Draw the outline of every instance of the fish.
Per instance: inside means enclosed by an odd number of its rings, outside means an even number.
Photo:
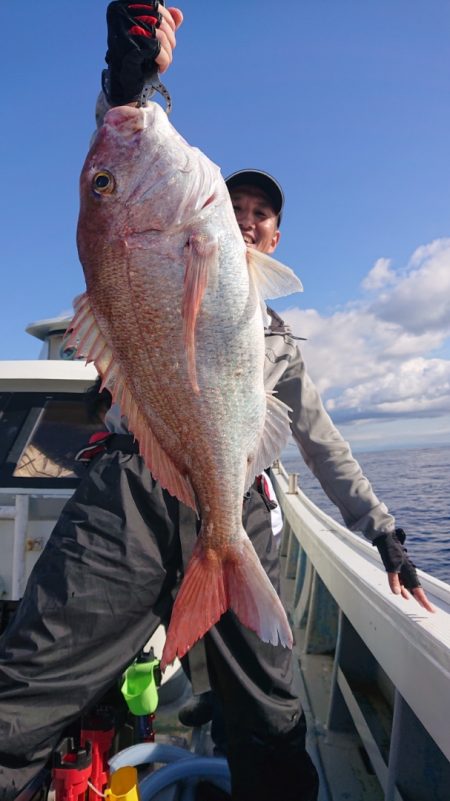
[[[265,300],[301,290],[301,282],[292,270],[267,255],[245,246],[220,169],[199,149],[188,144],[154,101],[144,107],[122,106],[109,109],[91,145],[81,173],[77,244],[87,290],[74,301],[75,311],[67,347],[76,347],[78,357],[93,363],[139,445],[139,451],[154,478],[183,503],[195,510],[201,521],[200,531],[173,608],[162,657],[162,669],[185,654],[229,609],[265,642],[292,648],[292,633],[283,607],[242,525],[243,496],[259,473],[276,459],[290,436],[289,409],[272,393],[264,391],[264,350]]]

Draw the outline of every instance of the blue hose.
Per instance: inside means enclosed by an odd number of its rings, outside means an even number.
[[[150,801],[162,790],[178,782],[191,784],[195,780],[208,779],[211,783],[230,794],[231,784],[228,764],[225,758],[207,757],[196,757],[177,761],[160,769],[143,779],[139,786],[141,801]]]
[[[129,747],[121,751],[112,757],[109,761],[109,765],[112,772],[126,766],[134,766],[154,763],[155,762],[167,764],[175,762],[181,759],[192,758],[196,758],[196,756],[185,749],[175,746],[171,746],[159,743],[141,743]]]
[[[179,782],[185,785],[181,801],[191,801],[194,797],[196,783],[202,779],[207,779],[213,784],[229,793],[231,785],[229,769],[226,759],[213,757],[201,757],[175,746],[170,746],[158,743],[141,743],[125,749],[114,756],[109,763],[112,773],[121,767],[148,764],[155,762],[165,763],[165,767],[159,769],[142,780],[139,785],[141,801],[150,801],[162,790]]]

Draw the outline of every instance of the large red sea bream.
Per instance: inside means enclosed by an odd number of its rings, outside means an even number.
[[[140,452],[154,477],[173,495],[199,512],[202,523],[199,538],[175,604],[163,656],[163,666],[185,653],[229,608],[266,642],[292,646],[292,635],[285,613],[241,523],[243,495],[258,474],[278,456],[289,435],[288,408],[264,389],[264,298],[285,295],[302,288],[292,271],[267,256],[245,247],[221,172],[201,151],[188,145],[172,126],[160,106],[153,102],[144,108],[120,107],[109,110],[88,154],[81,176],[81,205],[78,230],[78,248],[86,279],[86,292],[75,301],[72,341],[88,361],[93,361],[139,444]]]

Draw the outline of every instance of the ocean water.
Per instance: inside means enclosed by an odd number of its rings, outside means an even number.
[[[417,567],[450,584],[450,446],[418,449],[404,449],[358,453],[354,454],[378,497],[395,517],[397,525],[406,531],[408,553]],[[292,443],[283,452],[282,461],[287,471],[299,473],[299,485],[312,501],[338,522],[343,522],[338,510],[325,494],[320,485],[304,463],[296,445]]]

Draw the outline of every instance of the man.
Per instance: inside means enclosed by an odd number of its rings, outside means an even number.
[[[325,492],[340,510],[345,523],[350,529],[363,532],[378,548],[388,575],[389,586],[392,592],[409,600],[410,591],[418,603],[430,612],[434,611],[418,581],[416,572],[403,547],[404,531],[395,527],[395,522],[384,504],[378,500],[350,450],[324,409],[319,395],[307,373],[300,351],[291,338],[289,329],[275,313],[271,311],[272,323],[266,334],[265,384],[267,389],[276,388],[277,396],[292,409],[292,434],[306,463],[319,480]],[[258,170],[242,170],[231,175],[226,181],[240,229],[247,245],[271,254],[276,248],[280,239],[279,227],[284,200],[282,189],[273,177]],[[201,725],[212,719],[220,718],[216,700],[209,691],[196,696],[180,710],[179,719],[185,725]]]
[[[31,577],[19,610],[0,643],[0,801],[10,801],[46,762],[66,726],[96,701],[136,656],[160,621],[168,621],[182,563],[181,540],[195,542],[196,518],[156,483],[138,455],[132,436],[119,433],[111,437],[61,514],[46,548]],[[305,725],[292,676],[292,653],[287,649],[262,643],[254,633],[244,628],[231,612],[226,614],[204,638],[209,680],[223,710],[234,801],[273,801],[316,801],[318,776],[305,749]],[[266,335],[266,381],[293,410],[292,431],[304,457],[340,509],[348,526],[361,530],[379,545],[393,591],[407,595],[407,585],[421,605],[430,607],[400,542],[396,539],[393,519],[379,501],[328,416],[305,370],[299,351],[283,322],[275,313]],[[182,12],[147,4],[148,13],[142,14],[142,4],[114,3],[109,11],[108,100],[113,104],[136,100],[142,87],[142,64],[155,58],[162,71],[169,65]],[[271,254],[278,244],[283,195],[276,181],[266,174],[253,170],[231,175],[228,184],[241,232],[248,246]],[[279,589],[279,564],[270,524],[270,508],[255,484],[243,500],[243,523],[273,584]]]
[[[410,598],[409,589],[419,604],[429,611],[434,611],[419,583],[403,548],[403,532],[395,529],[395,523],[384,504],[378,501],[349,448],[325,411],[319,395],[307,373],[300,351],[289,336],[290,332],[278,315],[271,311],[272,323],[266,336],[274,355],[266,361],[266,388],[277,388],[278,397],[292,409],[292,433],[307,464],[319,480],[326,493],[339,509],[346,524],[350,529],[363,532],[378,548],[388,574],[389,585],[393,593],[400,594],[406,599]],[[233,174],[226,180],[236,217],[245,242],[249,246],[270,254],[275,250],[280,239],[279,225],[284,201],[281,186],[270,176],[257,170],[244,170]],[[279,364],[281,356],[282,368],[274,369],[274,363]]]

